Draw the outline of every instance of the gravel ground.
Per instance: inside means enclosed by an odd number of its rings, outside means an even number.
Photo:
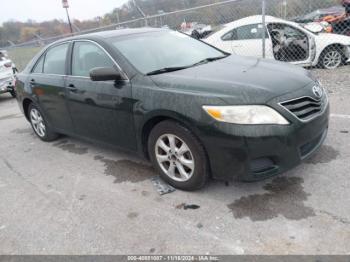
[[[54,143],[43,143],[36,138],[27,122],[19,111],[16,101],[5,95],[0,96],[0,254],[196,254],[350,254],[350,179],[349,175],[350,165],[350,91],[349,66],[334,71],[314,70],[329,91],[332,110],[329,134],[324,146],[307,162],[287,173],[278,177],[257,183],[234,183],[227,185],[213,180],[204,190],[192,193],[177,191],[160,197],[155,191],[150,180],[155,174],[149,164],[131,155],[95,144],[87,143],[73,138],[65,137]],[[198,209],[183,210],[183,203],[199,205]]]
[[[321,81],[324,86],[326,86],[330,94],[350,94],[350,65],[348,65],[337,69],[338,70],[333,70],[315,69],[311,70]]]

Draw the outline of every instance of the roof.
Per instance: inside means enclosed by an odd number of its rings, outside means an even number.
[[[235,25],[236,26],[252,24],[257,23],[262,23],[262,15],[254,15],[256,16],[251,16],[247,17],[225,24],[225,28],[227,26]],[[290,23],[290,21],[288,21],[278,18],[271,16],[265,16],[265,19],[266,23],[285,22],[283,23],[287,22]]]
[[[75,36],[70,37],[63,39],[57,42],[78,39],[101,38],[105,39],[113,37],[124,36],[139,34],[151,32],[164,31],[169,29],[153,28],[145,27],[143,28],[123,29],[119,29],[104,31],[86,34]]]

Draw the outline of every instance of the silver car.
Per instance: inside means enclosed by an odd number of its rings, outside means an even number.
[[[14,65],[12,61],[8,59],[6,52],[2,51],[0,51],[0,94],[7,93],[11,93],[12,97],[16,97],[15,86],[15,76],[16,70]]]

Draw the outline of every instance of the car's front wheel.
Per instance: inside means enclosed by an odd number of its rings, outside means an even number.
[[[58,138],[58,134],[53,131],[49,126],[45,118],[38,107],[32,103],[29,107],[29,119],[32,127],[36,135],[42,140],[46,142],[54,141]]]
[[[154,166],[160,174],[163,179],[176,188],[184,190],[194,190],[199,189],[204,186],[208,179],[209,175],[209,169],[205,150],[199,141],[189,129],[177,122],[173,121],[163,121],[154,127],[150,134],[148,142],[148,151],[152,162]]]
[[[15,91],[13,90],[14,91],[10,91],[11,96],[14,98],[16,98],[17,95]]]
[[[333,47],[331,47],[324,51],[322,55],[321,54],[321,59],[320,63],[323,68],[328,69],[335,69],[342,65],[344,62],[344,56],[342,52],[339,48]]]

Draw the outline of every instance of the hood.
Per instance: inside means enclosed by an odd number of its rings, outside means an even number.
[[[185,92],[197,93],[219,97],[229,103],[245,104],[250,103],[265,103],[275,97],[283,95],[297,90],[304,87],[313,81],[309,72],[301,68],[285,63],[277,62],[273,60],[266,60],[232,55],[224,59],[198,66],[174,72],[151,76],[152,80],[161,88],[167,88]]]
[[[338,34],[328,33],[320,33],[316,35],[316,37],[317,41],[326,43],[330,44],[337,43],[345,45],[350,45],[350,37],[348,36]]]

